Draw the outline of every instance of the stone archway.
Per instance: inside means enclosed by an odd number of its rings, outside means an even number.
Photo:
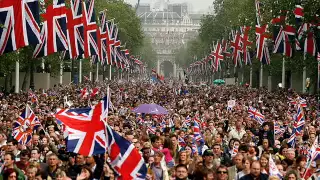
[[[166,76],[167,77],[172,77],[176,78],[177,72],[176,74],[177,68],[177,67],[173,57],[171,56],[159,56],[157,62],[157,72],[161,74]],[[172,72],[171,74],[169,73]]]

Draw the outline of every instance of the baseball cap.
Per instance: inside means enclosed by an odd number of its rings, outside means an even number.
[[[208,149],[204,151],[203,156],[203,157],[208,156],[214,156],[213,151],[210,149]]]

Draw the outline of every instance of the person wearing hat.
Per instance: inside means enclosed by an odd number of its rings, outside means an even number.
[[[206,149],[208,150],[205,150],[202,156],[203,158],[203,164],[196,168],[196,169],[193,175],[195,177],[201,177],[205,176],[206,172],[213,171],[215,171],[216,166],[215,165],[213,162],[214,162],[214,154],[212,150],[210,149]]]

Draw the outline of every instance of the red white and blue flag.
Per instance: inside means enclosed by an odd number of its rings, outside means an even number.
[[[68,109],[58,110],[55,116],[58,119],[65,125],[68,132],[67,151],[77,153],[87,156],[97,154],[101,154],[105,153],[107,147],[107,143],[105,129],[105,119],[108,113],[108,107],[110,108],[109,99],[105,98],[96,105],[91,108],[72,109]]]
[[[107,48],[109,36],[107,24],[107,14],[106,10],[99,13],[99,15],[100,27],[99,25],[100,31],[99,37],[100,36],[98,40],[100,40],[101,45],[100,50],[100,62],[103,66],[104,65],[106,60],[107,60]]]
[[[275,163],[272,158],[271,153],[269,156],[269,175],[272,176],[276,176],[280,178],[281,180],[283,177],[283,176],[278,169]]]
[[[262,25],[264,26],[257,25],[256,28],[256,39],[257,57],[260,61],[261,63],[266,64],[270,64],[270,57],[269,50],[267,44],[267,40],[269,36],[268,37],[267,31],[268,25]]]
[[[255,108],[251,106],[250,105],[248,110],[249,116],[250,118],[256,120],[261,126],[264,122],[265,116],[261,113]]]
[[[194,137],[196,141],[201,141],[202,139],[202,137],[200,131],[200,124],[199,126],[198,122],[194,121],[193,128]]]
[[[83,3],[83,16],[84,36],[84,57],[87,58],[88,58],[94,55],[99,55],[99,45],[97,40],[99,31],[99,29],[96,23],[96,20],[94,8],[94,0],[88,0],[84,2]]]
[[[249,49],[249,45],[250,47],[252,43],[253,42],[249,41],[249,32],[251,28],[250,26],[245,26],[241,27],[241,40],[243,56],[243,61],[245,65],[250,65],[251,63],[251,58]]]
[[[0,20],[1,24],[0,29],[0,55],[9,52],[14,51],[20,48],[30,45],[30,44],[35,45],[41,43],[40,37],[39,16],[39,7],[38,0],[2,0],[0,3]]]
[[[13,123],[13,129],[12,136],[21,144],[25,145],[29,143],[32,138],[33,132],[37,131],[41,124],[37,117],[28,105],[27,105],[25,109],[19,117],[18,120]]]
[[[69,53],[70,59],[77,59],[78,57],[83,55],[84,51],[84,44],[83,33],[84,29],[83,24],[82,3],[82,0],[70,0],[70,9],[67,10],[67,19],[68,21],[67,26],[67,30],[69,49]]]
[[[41,15],[44,20],[44,21],[41,28],[41,43],[37,45],[33,53],[33,57],[39,57],[46,56],[59,51],[64,51],[69,49],[67,34],[67,15],[66,17],[67,10],[64,0],[55,0],[52,5],[50,5],[46,8],[46,12],[45,13]]]
[[[106,45],[107,51],[107,64],[110,65],[112,64],[113,53],[114,37],[111,35],[113,35],[114,27],[114,21],[112,20],[110,20],[106,22],[107,30],[107,41],[106,43],[107,47]]]
[[[306,99],[302,98],[300,96],[295,99],[289,98],[291,104],[296,106],[307,107],[307,103]]]
[[[212,53],[211,51],[211,55],[213,58],[212,67],[213,71],[217,71],[216,72],[221,68],[220,61],[223,61],[224,60],[223,51],[222,45],[218,40],[217,43],[214,47]]]
[[[295,29],[294,27],[289,25],[284,25],[286,26],[281,26],[279,31],[275,40],[275,43],[273,53],[281,53],[286,56],[288,57],[292,57],[293,49],[292,45],[291,45],[289,37],[292,36],[294,37],[296,33]]]
[[[274,122],[274,134],[277,135],[281,136],[282,135],[285,133],[285,128],[280,126],[278,122]]]
[[[111,166],[122,179],[130,179],[141,180],[146,178],[147,170],[147,168],[143,158],[133,144],[132,144],[113,130],[112,130],[110,126],[107,125],[107,130],[106,128],[107,136],[107,150],[109,157],[111,161],[110,164]]]
[[[232,50],[232,56],[234,63],[234,64],[236,68],[239,64],[241,67],[241,55],[242,51],[241,42],[241,37],[240,32],[236,31],[235,35],[234,35],[233,39],[230,44],[230,46]]]
[[[305,121],[304,114],[303,110],[301,106],[298,106],[297,110],[297,114],[295,116],[294,128],[295,128],[297,133],[300,134],[301,134],[301,130],[302,131],[305,124]]]

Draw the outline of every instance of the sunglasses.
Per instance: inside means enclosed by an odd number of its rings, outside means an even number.
[[[220,171],[216,172],[219,174],[227,174],[227,171]]]

